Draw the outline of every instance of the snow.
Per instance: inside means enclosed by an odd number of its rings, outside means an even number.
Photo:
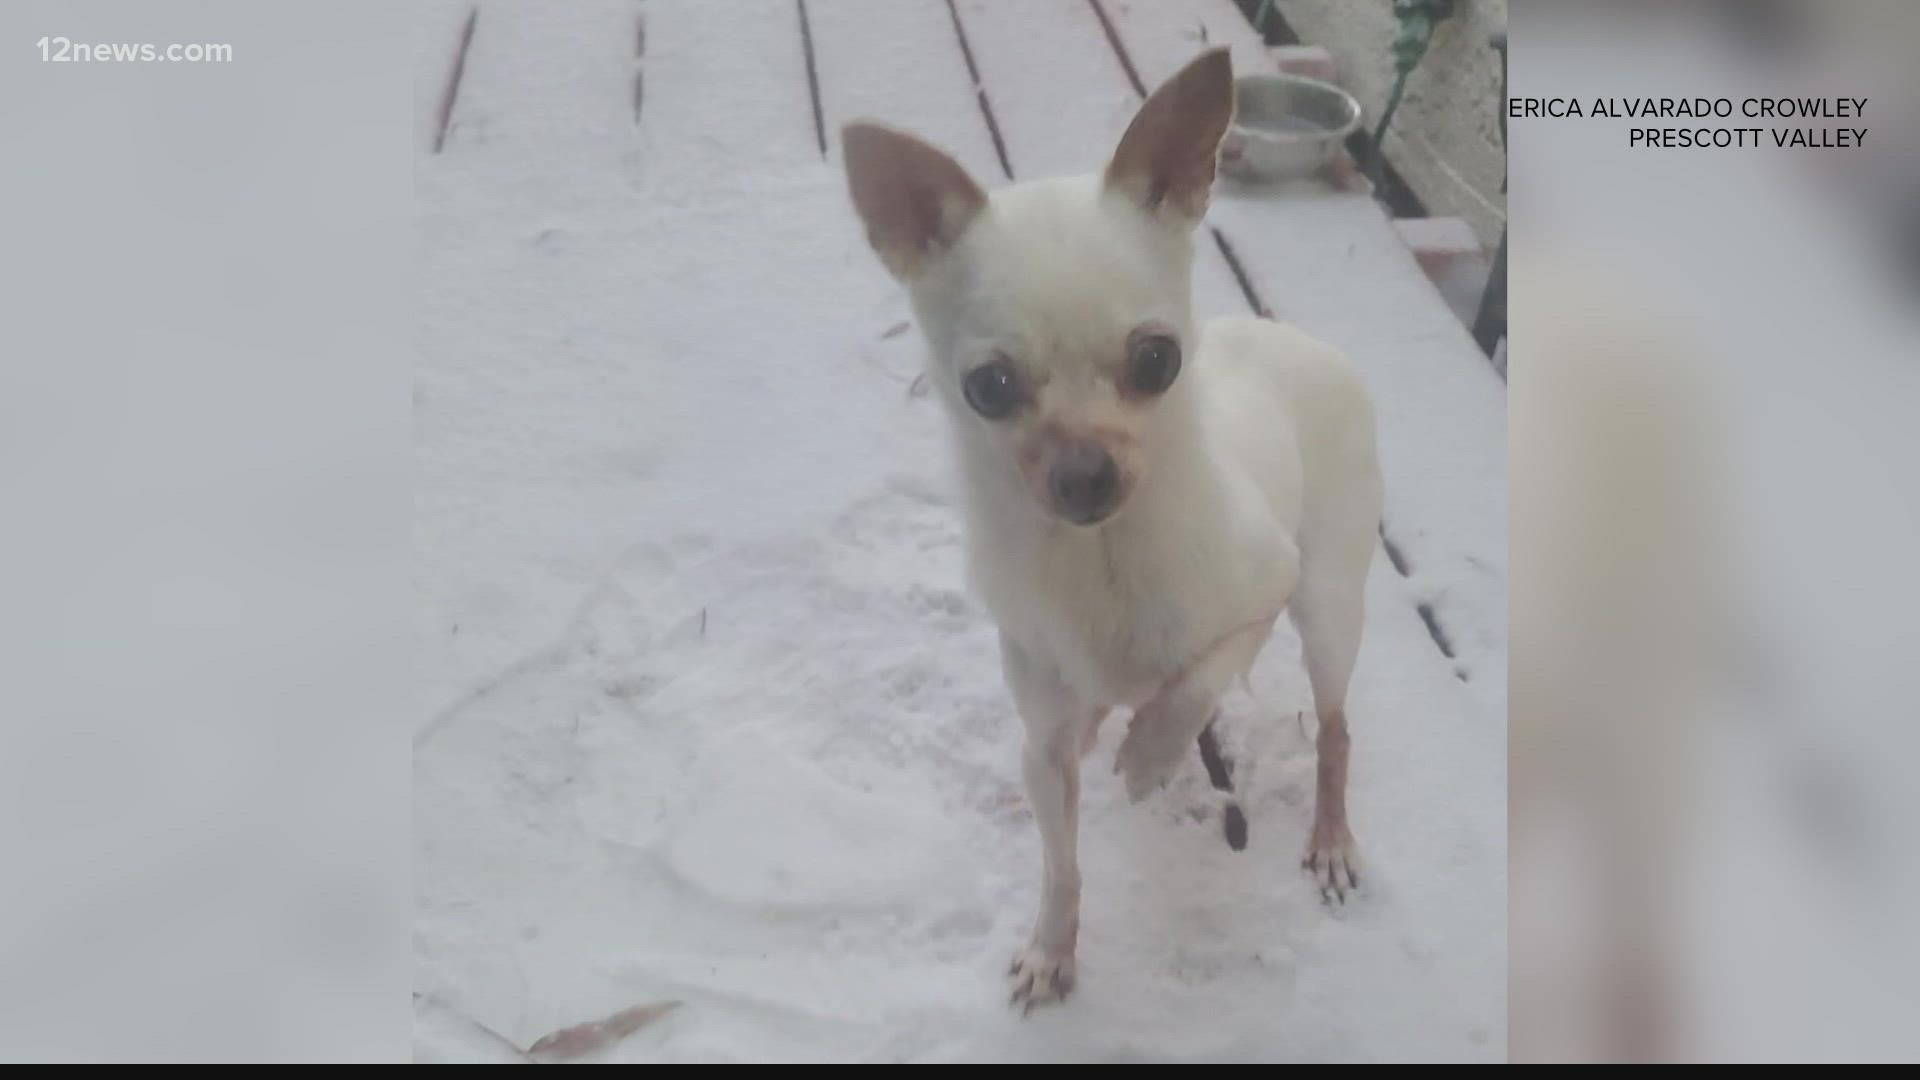
[[[1085,891],[1078,991],[1025,1019],[1006,1007],[1005,969],[1036,911],[1040,851],[1019,785],[1019,727],[1000,679],[993,629],[965,589],[942,416],[911,387],[922,360],[904,297],[863,244],[832,147],[820,160],[794,6],[743,0],[606,0],[569,4],[483,2],[443,154],[430,153],[441,82],[419,79],[422,320],[416,399],[420,724],[416,734],[416,1055],[421,1061],[506,1060],[547,1032],[655,999],[685,1003],[595,1060],[1498,1060],[1505,1044],[1504,542],[1504,457],[1497,383],[1407,255],[1379,245],[1392,228],[1363,198],[1301,193],[1283,210],[1238,199],[1217,213],[1246,259],[1301,292],[1269,296],[1288,317],[1355,352],[1382,395],[1390,529],[1408,521],[1411,581],[1377,558],[1354,698],[1352,817],[1369,877],[1346,908],[1326,908],[1296,866],[1312,806],[1310,701],[1292,637],[1279,636],[1221,725],[1252,836],[1240,854],[1220,840],[1220,801],[1194,759],[1167,793],[1132,807],[1108,770],[1122,725],[1110,724],[1087,766],[1081,833]],[[1137,101],[1086,6],[958,3],[1017,176],[1096,167]],[[815,0],[810,5],[826,129],[873,114],[944,143],[985,183],[1002,181],[943,2]],[[422,70],[447,71],[467,4],[426,2],[420,12]],[[1240,314],[1245,303],[1221,260],[1203,250],[1195,301],[1203,314]],[[1353,242],[1353,258],[1301,266],[1261,213],[1314,233],[1304,258]],[[1457,662],[1440,656],[1414,608],[1432,599],[1464,647]],[[1145,70],[1151,27],[1109,2]]]

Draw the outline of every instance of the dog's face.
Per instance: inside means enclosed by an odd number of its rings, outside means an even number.
[[[1225,49],[1205,54],[1148,98],[1101,176],[1018,184],[987,197],[952,159],[915,138],[870,124],[849,125],[843,139],[852,193],[876,252],[909,290],[935,362],[931,375],[955,419],[966,464],[1013,479],[1052,519],[1093,526],[1116,515],[1168,440],[1184,437],[1187,417],[1180,371],[1192,344],[1190,317],[1191,232],[1205,210],[1218,144],[1232,112],[1231,73]]]
[[[1117,513],[1180,418],[1175,393],[1189,340],[1190,245],[1184,232],[1169,229],[1129,201],[1091,180],[1028,184],[999,192],[942,266],[929,270],[914,292],[917,314],[933,350],[933,378],[950,410],[967,464],[1015,478],[1044,512],[1070,524],[1093,525]]]

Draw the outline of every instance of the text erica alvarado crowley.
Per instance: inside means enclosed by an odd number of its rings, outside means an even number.
[[[1513,98],[1508,101],[1509,119],[1583,117],[1646,121],[1679,119],[1696,121],[1739,117],[1773,122],[1765,126],[1749,127],[1685,125],[1636,125],[1628,130],[1628,145],[1661,148],[1773,146],[1777,148],[1832,149],[1862,147],[1868,130],[1865,126],[1837,125],[1822,121],[1852,121],[1862,119],[1868,99],[1849,97],[1747,97],[1736,102],[1732,98],[1600,97],[1592,98]]]

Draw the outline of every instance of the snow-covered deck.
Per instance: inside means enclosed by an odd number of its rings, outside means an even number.
[[[1196,304],[1201,315],[1263,309],[1347,350],[1369,377],[1380,411],[1388,511],[1353,698],[1352,819],[1369,875],[1359,900],[1328,910],[1297,867],[1313,791],[1309,700],[1290,637],[1280,636],[1220,726],[1252,837],[1244,853],[1228,850],[1199,757],[1169,792],[1134,808],[1106,770],[1121,727],[1110,723],[1087,769],[1080,989],[1025,1020],[1005,1007],[1004,969],[1035,911],[1039,846],[1019,790],[1019,727],[999,678],[992,628],[964,592],[941,416],[914,384],[921,360],[905,298],[866,248],[839,171],[838,126],[865,115],[922,133],[988,183],[1098,168],[1148,88],[1209,43],[1231,43],[1240,72],[1272,65],[1230,0],[481,0],[423,0],[419,24],[418,149],[422,292],[416,399],[420,712],[416,746],[417,1044],[422,1060],[512,1059],[484,1028],[522,1046],[550,1030],[652,1000],[684,1004],[599,1056],[612,1060],[1500,1059],[1505,1045],[1505,388],[1369,197],[1309,185],[1257,196],[1222,189],[1201,235]]]

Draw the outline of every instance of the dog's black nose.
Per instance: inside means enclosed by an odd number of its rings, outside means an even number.
[[[1102,447],[1089,443],[1076,443],[1064,449],[1052,466],[1049,482],[1057,508],[1065,518],[1079,524],[1090,524],[1100,520],[1112,511],[1119,486],[1119,470],[1113,457]]]

